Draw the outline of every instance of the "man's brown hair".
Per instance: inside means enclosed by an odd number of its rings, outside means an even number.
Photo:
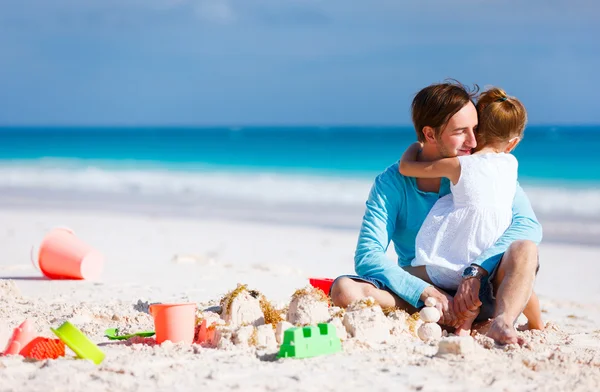
[[[517,98],[508,96],[504,90],[496,87],[492,87],[483,92],[478,98],[476,106],[479,123],[476,135],[479,149],[490,144],[501,142],[506,142],[512,138],[517,137],[522,138],[527,120],[527,113],[525,107]]]
[[[474,104],[474,98],[480,88],[475,84],[472,91],[456,80],[450,79],[443,83],[435,84],[425,87],[416,94],[412,102],[411,109],[412,119],[417,135],[418,140],[425,143],[425,136],[422,130],[427,126],[433,128],[435,133],[436,138],[440,135],[450,118],[470,102]]]

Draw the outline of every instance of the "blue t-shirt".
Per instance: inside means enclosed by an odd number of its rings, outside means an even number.
[[[439,193],[419,191],[415,178],[403,176],[398,170],[398,163],[395,163],[377,177],[368,198],[355,254],[355,270],[358,275],[375,278],[381,281],[393,292],[413,306],[422,306],[421,294],[430,284],[412,275],[401,268],[410,265],[415,255],[415,239],[420,228],[430,210],[438,199],[450,193],[449,180],[442,179]],[[483,252],[474,262],[489,272],[493,271],[512,242],[519,240],[530,240],[538,244],[542,238],[542,229],[535,215],[528,199],[521,187],[517,186],[513,207],[513,217],[511,225],[492,247]],[[385,253],[391,241],[399,258],[397,264],[387,258]]]

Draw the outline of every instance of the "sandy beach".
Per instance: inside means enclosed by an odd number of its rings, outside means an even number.
[[[295,290],[306,286],[310,276],[332,277],[352,272],[356,230],[244,220],[170,216],[163,214],[96,210],[82,208],[28,207],[7,203],[0,211],[2,256],[0,260],[0,322],[5,340],[7,332],[27,318],[33,321],[41,336],[52,336],[50,329],[69,319],[104,349],[107,358],[98,366],[83,360],[76,360],[68,349],[66,357],[57,360],[31,361],[18,356],[0,357],[0,391],[33,391],[198,390],[357,390],[480,390],[597,390],[600,386],[600,292],[596,279],[600,271],[597,262],[600,246],[544,242],[540,248],[541,268],[536,286],[548,326],[545,332],[519,332],[526,342],[524,346],[496,347],[481,336],[477,339],[476,352],[468,355],[436,356],[437,344],[422,342],[408,331],[393,334],[382,344],[350,338],[343,341],[343,352],[333,355],[301,360],[276,358],[277,348],[267,349],[244,345],[231,345],[224,349],[170,344],[156,345],[152,338],[115,343],[102,336],[105,328],[118,327],[139,330],[153,329],[152,317],[145,312],[149,302],[193,301],[200,311],[217,304],[223,295],[241,283],[261,292],[278,307],[286,306]],[[101,281],[53,281],[42,278],[30,263],[30,249],[51,227],[68,225],[83,239],[102,251],[107,260]]]
[[[600,1],[512,2],[468,1],[407,2],[392,1],[158,0],[0,0],[0,392],[296,391],[300,392],[457,391],[600,391],[600,112],[598,106],[600,43]],[[536,291],[545,328],[529,331],[524,314],[515,321],[519,344],[498,345],[481,329],[461,338],[439,324],[443,298],[427,290],[426,306],[413,314],[394,307],[380,307],[372,297],[356,299],[360,285],[335,286],[336,307],[327,293],[311,285],[311,279],[356,275],[354,256],[364,220],[357,265],[362,274],[378,275],[413,305],[424,290],[419,280],[387,274],[398,264],[395,245],[405,264],[424,222],[414,263],[441,266],[437,280],[431,267],[427,276],[442,287],[455,288],[465,267],[484,249],[517,240],[538,240],[542,229]],[[524,303],[531,284],[522,273],[533,270],[536,258],[530,243],[517,243],[497,277],[504,279],[501,302]],[[62,327],[83,333],[98,356],[89,359],[63,333]],[[492,335],[500,341],[514,341],[514,333],[499,337],[508,320],[498,317]],[[477,286],[473,279],[460,287],[460,309],[476,302],[462,295]],[[98,278],[89,279],[99,259],[104,268]],[[366,291],[388,306],[384,291]],[[501,306],[496,316],[514,316],[512,310]],[[57,269],[42,272],[37,258]],[[488,304],[487,285],[480,291],[482,302]],[[312,351],[297,359],[294,351]]]

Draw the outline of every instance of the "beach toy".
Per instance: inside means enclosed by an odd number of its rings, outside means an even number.
[[[215,336],[216,330],[215,328],[209,328],[208,323],[206,319],[204,319],[198,328],[194,343],[201,344],[209,342],[214,340]],[[215,323],[211,323],[212,327]]]
[[[327,295],[329,295],[331,287],[334,281],[334,279],[326,278],[309,278],[309,283],[314,287],[320,289]]]
[[[191,344],[194,338],[196,314],[196,303],[181,303],[179,304],[154,304],[150,305],[149,310],[154,319],[156,335],[156,341],[160,344],[165,341],[169,340],[174,343],[182,342],[187,344]]]
[[[15,328],[13,333],[7,344],[4,355],[15,355],[20,354],[23,349],[36,337],[36,332],[31,321],[25,320],[19,327]]]
[[[51,329],[57,337],[67,345],[79,358],[92,360],[91,361],[98,365],[105,359],[105,354],[76,327],[67,321],[62,324],[58,329]]]
[[[155,333],[154,331],[146,331],[131,333],[132,334],[119,335],[119,329],[117,328],[112,328],[110,329],[106,329],[105,332],[105,336],[111,340],[126,340],[136,336],[143,337],[150,337],[156,334]]]
[[[56,359],[65,355],[65,344],[59,339],[53,339],[42,337],[36,337],[19,353],[25,357],[38,360],[51,359]]]
[[[39,246],[39,250],[34,246],[31,251],[31,256],[34,266],[38,267],[47,278],[54,279],[76,279],[97,280],[100,276],[102,272],[104,261],[103,256],[97,251],[77,237],[71,229],[62,227],[52,229],[46,235]]]
[[[330,323],[323,323],[316,326],[299,327],[287,329],[284,333],[284,340],[280,348],[278,358],[305,358],[328,354],[336,353],[341,351],[341,342],[336,332],[335,326]]]

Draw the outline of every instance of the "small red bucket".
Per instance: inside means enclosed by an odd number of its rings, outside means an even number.
[[[328,294],[329,296],[331,287],[334,281],[334,279],[326,278],[309,278],[309,283],[314,287],[322,290],[327,296]]]

